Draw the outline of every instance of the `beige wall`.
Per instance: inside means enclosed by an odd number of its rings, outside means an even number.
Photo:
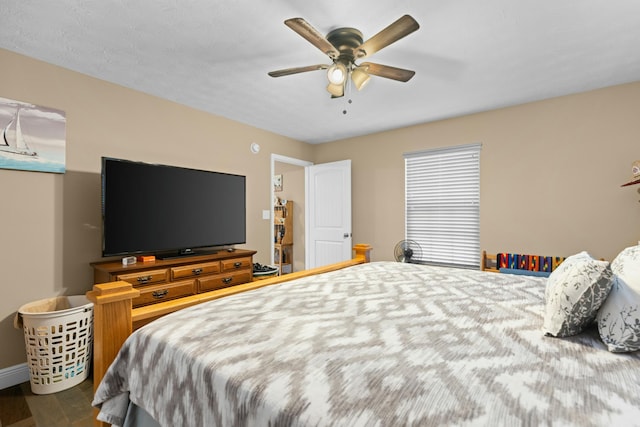
[[[394,244],[404,237],[404,169],[403,152],[480,142],[482,146],[481,155],[481,248],[492,252],[505,251],[554,255],[567,255],[585,249],[594,256],[611,259],[624,247],[637,243],[640,238],[640,186],[620,188],[631,179],[631,163],[640,158],[640,82],[625,85],[396,130],[317,146],[315,156],[316,163],[352,158],[353,227],[354,241],[373,244],[373,260],[391,260]]]
[[[636,83],[331,143],[311,146],[5,51],[0,49],[0,96],[64,110],[67,115],[67,171],[64,175],[0,170],[0,267],[2,271],[0,310],[0,369],[25,362],[22,334],[11,326],[14,311],[23,303],[55,295],[83,293],[91,287],[92,273],[89,263],[100,259],[100,156],[109,156],[207,169],[247,175],[248,239],[246,247],[258,250],[257,262],[270,263],[271,220],[262,220],[262,210],[270,209],[270,154],[275,153],[293,158],[321,162],[352,159],[353,229],[354,243],[365,242],[374,245],[373,260],[390,260],[395,243],[404,237],[404,173],[403,152],[481,141],[481,247],[491,251],[510,251],[564,255],[585,249],[598,257],[611,258],[624,247],[640,240],[640,186],[619,188],[630,179],[631,162],[640,158],[640,83]],[[258,142],[263,149],[256,156],[249,152],[250,142]]]
[[[23,303],[56,295],[84,294],[92,286],[92,270],[88,264],[101,259],[100,178],[100,157],[108,156],[247,175],[247,243],[243,247],[257,250],[256,262],[270,263],[270,220],[262,220],[262,210],[270,209],[271,153],[312,161],[312,146],[105,82],[0,49],[0,97],[32,103],[65,111],[67,120],[66,174],[38,173],[0,169],[0,267],[2,274],[0,281],[0,340],[3,346],[0,356],[0,369],[26,361],[22,333],[11,326],[14,313]],[[260,143],[262,149],[256,156],[248,150],[252,142]]]

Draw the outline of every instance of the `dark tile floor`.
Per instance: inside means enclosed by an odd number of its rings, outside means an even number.
[[[0,391],[0,427],[89,427],[93,425],[93,411],[91,405],[93,394],[93,385],[90,377],[82,383],[72,388],[55,393],[43,395],[36,395],[32,393],[28,382],[11,387]]]

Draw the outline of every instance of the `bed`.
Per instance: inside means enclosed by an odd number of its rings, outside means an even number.
[[[640,356],[638,352],[611,353],[593,325],[576,335],[560,339],[542,334],[546,278],[390,262],[365,263],[361,260],[343,268],[202,302],[166,315],[140,328],[125,340],[95,391],[94,404],[100,408],[100,420],[118,425],[129,425],[132,418],[151,418],[162,426],[391,426],[560,425],[575,426],[638,425],[640,421]]]

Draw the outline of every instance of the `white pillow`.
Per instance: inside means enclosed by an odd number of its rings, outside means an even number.
[[[610,294],[598,313],[597,319],[600,336],[611,352],[628,352],[640,350],[640,246],[635,246],[624,249],[611,264],[614,275],[613,287]]]
[[[588,253],[583,251],[567,258],[552,272],[548,279],[545,291],[545,308],[543,330],[545,334],[558,337],[564,337],[578,334],[593,322],[600,308],[610,291],[612,284],[612,271],[609,262],[593,259]]]

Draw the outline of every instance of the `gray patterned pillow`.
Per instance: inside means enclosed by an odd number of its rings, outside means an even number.
[[[599,332],[602,340],[611,352],[627,352],[640,350],[640,245],[624,249],[615,259],[612,263],[612,270],[614,274],[613,286],[610,294],[598,313],[597,319]]]
[[[607,297],[612,287],[612,271],[609,262],[595,260],[586,251],[569,257],[554,270],[549,277],[545,291],[545,308],[543,330],[545,334],[558,337],[564,337],[578,334],[595,319],[599,309]]]

